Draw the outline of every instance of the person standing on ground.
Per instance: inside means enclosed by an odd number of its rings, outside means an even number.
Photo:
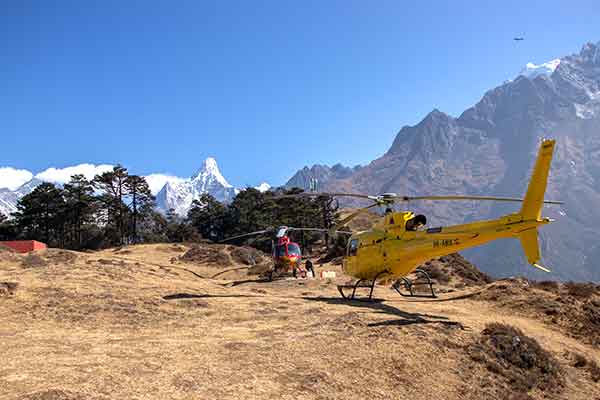
[[[310,259],[307,259],[306,264],[305,262],[305,267],[307,272],[310,273],[313,278],[315,277],[315,273],[313,267],[313,265]]]

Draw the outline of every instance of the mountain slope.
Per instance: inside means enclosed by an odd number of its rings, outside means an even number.
[[[333,180],[338,180],[348,178],[354,173],[361,169],[360,165],[352,168],[344,166],[338,163],[331,167],[324,165],[314,165],[311,167],[305,167],[292,176],[284,186],[284,187],[291,188],[296,187],[306,189],[310,189],[311,180],[316,180],[317,186],[319,186]]]
[[[553,279],[600,280],[600,270],[595,266],[600,253],[600,245],[596,239],[600,233],[600,143],[600,44],[587,43],[579,54],[563,57],[551,74],[520,75],[516,79],[487,92],[479,102],[456,119],[435,109],[415,126],[402,128],[386,154],[345,178],[328,180],[319,190],[349,190],[368,193],[395,192],[408,195],[423,194],[485,194],[520,196],[524,194],[538,145],[542,137],[553,137],[558,140],[546,197],[566,201],[565,207],[546,207],[544,214],[559,221],[542,230],[542,249],[545,263],[554,268]],[[517,242],[508,240],[491,244],[467,253],[484,271],[496,276],[523,274],[541,279],[550,277],[527,267]],[[517,206],[469,202],[439,202],[435,203],[415,203],[405,206],[427,214],[432,225],[458,223],[467,220],[492,217],[515,210]]]

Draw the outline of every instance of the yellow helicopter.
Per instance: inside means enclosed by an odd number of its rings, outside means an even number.
[[[564,204],[558,201],[543,201],[555,144],[555,140],[543,140],[539,152],[530,182],[524,199],[518,198],[480,196],[425,196],[411,197],[388,193],[376,196],[347,193],[303,193],[288,196],[308,196],[321,195],[355,197],[373,201],[372,205],[360,209],[340,221],[333,229],[343,226],[358,215],[374,207],[386,206],[386,213],[373,229],[352,234],[349,238],[343,263],[344,272],[359,280],[355,284],[338,286],[339,293],[346,299],[354,299],[357,288],[369,288],[369,299],[371,299],[376,281],[382,279],[397,279],[392,286],[400,295],[408,297],[436,297],[431,280],[426,272],[416,267],[428,260],[503,238],[519,238],[528,262],[533,266],[547,272],[548,269],[539,264],[540,256],[537,228],[553,221],[540,215],[544,204]],[[426,229],[426,217],[409,211],[395,212],[390,208],[394,203],[418,200],[471,200],[517,202],[522,202],[521,211],[492,220],[477,221],[472,223]],[[430,294],[414,294],[413,287],[423,284],[428,285]],[[417,273],[419,279],[412,281],[406,277],[413,272]],[[349,295],[343,291],[348,289],[353,291]]]

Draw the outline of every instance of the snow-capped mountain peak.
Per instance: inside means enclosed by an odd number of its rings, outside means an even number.
[[[260,192],[266,192],[271,189],[271,185],[265,182],[264,182],[254,188]]]
[[[232,185],[230,185],[220,172],[217,162],[213,157],[208,157],[203,163],[202,167],[190,179],[179,182],[173,181],[168,181],[159,192],[156,197],[157,206],[161,211],[166,212],[172,208],[179,216],[185,216],[191,207],[193,200],[199,199],[202,194],[209,193],[219,201],[224,202],[229,202],[235,197],[236,192]]]
[[[203,182],[203,184],[209,184],[213,182],[216,182],[221,185],[228,188],[232,187],[223,176],[220,171],[217,163],[216,159],[212,157],[209,157],[204,160],[202,168],[198,170],[196,174],[192,176],[191,180],[196,181]]]
[[[519,74],[527,77],[532,79],[540,75],[551,75],[557,68],[561,61],[560,59],[554,59],[547,62],[538,65],[530,62],[526,64],[525,68],[522,69]]]

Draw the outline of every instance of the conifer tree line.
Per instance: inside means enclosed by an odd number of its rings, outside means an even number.
[[[117,165],[110,171],[105,172],[89,180],[82,175],[74,175],[69,182],[60,187],[50,183],[42,183],[30,193],[19,200],[16,211],[10,217],[0,214],[0,240],[38,240],[50,246],[71,249],[97,249],[136,243],[181,242],[198,241],[203,239],[217,242],[231,236],[283,225],[287,226],[329,228],[337,222],[339,205],[329,197],[274,199],[277,194],[300,193],[300,189],[264,193],[252,188],[241,190],[229,205],[222,204],[209,194],[204,194],[194,202],[186,217],[179,217],[172,209],[164,215],[156,211],[154,198],[144,177],[131,174],[124,167]],[[319,234],[298,232],[294,239],[306,246],[323,237]],[[270,237],[249,238],[248,243],[264,250],[270,250]]]
[[[5,216],[0,224],[0,239],[25,239],[42,241],[50,246],[73,249],[99,248],[143,241],[144,237],[139,224],[148,219],[154,206],[154,199],[144,178],[136,175],[129,174],[126,168],[119,165],[111,170],[96,176],[91,180],[82,175],[74,175],[69,182],[60,187],[50,183],[41,183],[30,193],[19,200],[16,211],[10,220]]]

